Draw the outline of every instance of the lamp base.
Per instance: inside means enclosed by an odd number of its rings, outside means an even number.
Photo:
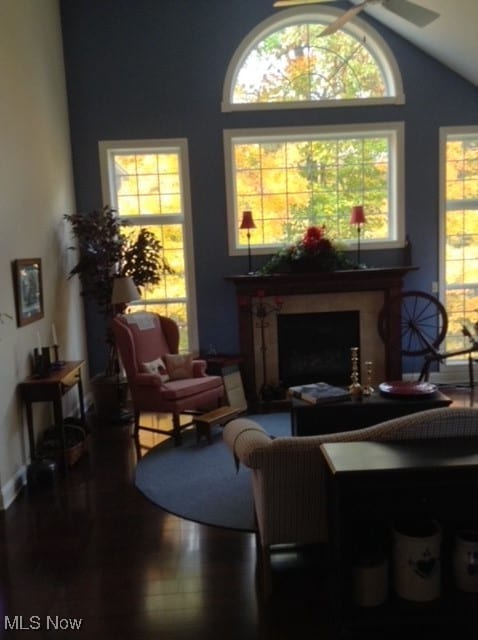
[[[250,241],[250,234],[249,231],[247,235],[248,243],[248,271],[247,275],[251,275],[253,274],[252,265],[252,259]]]

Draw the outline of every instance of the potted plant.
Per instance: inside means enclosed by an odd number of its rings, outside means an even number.
[[[107,205],[102,208],[86,213],[65,214],[64,219],[70,223],[77,244],[68,248],[78,252],[79,257],[78,261],[69,273],[69,278],[78,276],[81,283],[81,295],[95,303],[105,325],[105,342],[108,359],[104,374],[93,377],[92,386],[98,413],[110,414],[110,404],[116,400],[117,407],[121,399],[121,395],[118,391],[117,361],[109,325],[115,311],[111,302],[114,278],[127,276],[131,277],[139,290],[146,285],[157,285],[164,273],[174,273],[164,256],[162,244],[150,229],[143,227],[130,227],[130,221],[119,218],[114,209]],[[102,411],[103,406],[109,408]]]
[[[173,273],[163,254],[162,244],[148,228],[141,227],[138,231],[127,230],[131,222],[118,217],[115,210],[108,206],[87,213],[66,214],[64,218],[71,224],[73,234],[78,244],[68,248],[79,252],[79,260],[69,273],[69,277],[79,276],[82,288],[81,295],[94,300],[105,319],[109,320],[113,312],[111,300],[114,277],[131,276],[138,289],[149,284],[159,284],[163,273]]]

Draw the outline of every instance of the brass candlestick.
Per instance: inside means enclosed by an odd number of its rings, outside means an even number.
[[[369,396],[373,394],[374,389],[371,383],[372,383],[372,375],[373,365],[372,361],[366,361],[365,363],[367,380],[366,378],[366,384],[363,388],[363,393],[365,396]]]
[[[351,363],[352,367],[351,378],[351,383],[349,387],[349,391],[351,394],[352,398],[360,398],[363,394],[363,388],[360,382],[360,377],[358,359],[358,355],[359,347],[351,347]]]

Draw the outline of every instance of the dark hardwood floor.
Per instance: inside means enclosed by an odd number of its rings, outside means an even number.
[[[44,481],[26,488],[8,510],[0,514],[0,567],[1,595],[0,638],[62,638],[187,640],[242,639],[278,640],[330,638],[330,603],[322,559],[306,554],[281,554],[274,563],[275,596],[267,607],[260,605],[255,591],[255,543],[253,535],[196,524],[166,513],[148,501],[135,487],[133,482],[137,453],[128,427],[97,425],[92,420],[90,452],[56,483]],[[455,405],[470,405],[472,401],[469,390],[444,391],[453,397]]]

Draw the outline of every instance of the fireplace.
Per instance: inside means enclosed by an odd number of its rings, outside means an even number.
[[[359,311],[333,311],[317,313],[298,313],[278,314],[277,319],[278,349],[278,374],[281,384],[287,387],[321,381],[326,381],[331,384],[345,386],[350,382],[350,348],[360,346],[360,328]]]
[[[284,385],[293,387],[280,377],[279,334],[279,327],[283,316],[290,315],[299,316],[297,320],[293,320],[306,340],[310,337],[307,331],[316,331],[313,327],[304,326],[300,329],[300,322],[307,316],[323,316],[326,321],[331,313],[337,318],[345,318],[351,314],[358,319],[358,337],[354,336],[354,344],[350,344],[344,339],[342,327],[338,325],[328,326],[329,335],[328,340],[336,345],[337,369],[341,370],[342,385],[350,383],[350,346],[360,346],[359,356],[361,365],[361,377],[365,379],[364,361],[373,361],[374,377],[380,381],[385,381],[386,361],[384,346],[379,335],[377,319],[383,305],[383,293],[375,291],[365,292],[343,292],[315,294],[304,294],[284,296],[280,312],[269,316],[263,333],[259,323],[254,321],[252,331],[254,374],[256,383],[255,392],[260,395],[263,387]],[[261,299],[263,303],[272,305],[275,298],[266,296]],[[314,378],[303,381],[308,382],[320,381],[317,377],[317,372],[309,372]],[[334,384],[328,371],[326,376],[321,380]],[[321,353],[316,354],[318,358],[323,358],[325,346],[323,343]],[[253,308],[256,300],[253,296],[252,303]]]
[[[254,408],[264,384],[279,384],[283,373],[283,365],[279,351],[279,326],[282,322],[282,316],[337,313],[353,313],[358,319],[359,342],[353,345],[345,343],[341,346],[342,351],[339,357],[342,369],[341,380],[345,374],[345,367],[350,366],[350,353],[345,354],[349,346],[360,346],[361,380],[365,379],[366,373],[364,363],[370,360],[373,364],[373,374],[372,383],[376,385],[385,380],[401,380],[401,346],[399,309],[393,308],[394,298],[402,291],[404,276],[417,267],[390,267],[319,273],[233,276],[226,278],[235,284],[238,315],[240,352],[243,359],[242,371],[245,390],[250,407]],[[261,330],[261,322],[253,315],[259,299],[273,307],[280,296],[282,308],[276,313],[272,313],[266,318],[265,327]],[[378,319],[383,307],[390,310],[393,321],[388,323],[386,338],[383,342],[378,332]],[[318,381],[322,376],[314,371],[306,382]],[[334,322],[336,332],[339,336],[345,332]],[[328,374],[325,381],[334,383]]]

